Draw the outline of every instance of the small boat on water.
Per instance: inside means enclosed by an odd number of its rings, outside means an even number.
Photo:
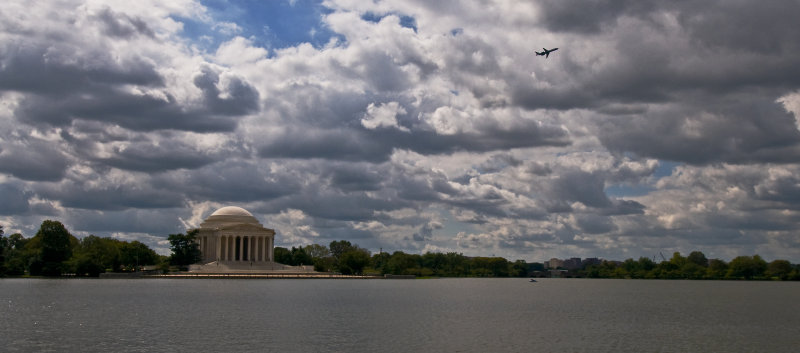
[[[534,278],[530,278],[529,281],[530,282],[537,282]]]

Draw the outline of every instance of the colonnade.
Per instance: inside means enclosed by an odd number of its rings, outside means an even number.
[[[210,258],[207,254],[211,254],[214,250],[216,253],[216,259],[220,261],[236,261],[259,262],[273,261],[273,256],[272,251],[273,247],[272,238],[268,236],[221,235],[217,237],[207,236],[201,236],[198,240],[200,249],[206,259]]]

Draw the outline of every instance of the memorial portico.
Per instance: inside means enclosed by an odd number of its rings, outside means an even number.
[[[240,207],[228,206],[219,209],[213,213],[199,226],[196,240],[202,255],[201,263],[220,262],[238,262],[257,263],[274,261],[274,241],[275,231],[264,227],[253,215]]]

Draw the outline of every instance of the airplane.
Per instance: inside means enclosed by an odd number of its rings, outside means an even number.
[[[537,56],[544,56],[547,58],[548,58],[550,53],[554,51],[558,50],[558,48],[554,48],[549,50],[545,48],[543,48],[543,52],[535,52]]]

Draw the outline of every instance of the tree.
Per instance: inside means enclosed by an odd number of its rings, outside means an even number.
[[[275,261],[275,262],[288,265],[291,265],[292,259],[291,253],[288,249],[281,247],[275,247],[273,250],[273,254]]]
[[[710,259],[706,274],[706,278],[717,279],[721,279],[725,277],[727,273],[728,268],[728,264],[724,260],[718,259]]]
[[[401,251],[395,251],[391,256],[387,262],[385,267],[386,269],[386,273],[399,275],[404,274],[414,274],[413,269],[421,267],[417,259],[418,255],[407,254]]]
[[[510,267],[509,272],[510,276],[519,277],[526,277],[528,274],[528,264],[523,260],[517,260],[512,264],[510,264]]]
[[[309,265],[313,265],[313,259],[305,251],[304,247],[292,247],[291,251],[292,259],[292,265],[295,266]]]
[[[26,239],[19,233],[15,233],[7,236],[7,245],[4,253],[6,274],[9,275],[16,276],[23,275],[28,267],[29,261],[28,251],[26,251],[26,245],[30,239]]]
[[[790,275],[793,270],[793,268],[790,262],[786,260],[774,260],[768,264],[766,272],[766,276],[772,278],[777,278],[781,280],[785,280],[789,279]]]
[[[340,241],[332,241],[329,246],[331,254],[334,259],[334,266],[338,267],[343,254],[353,249],[353,245],[348,241],[342,240]]]
[[[74,238],[59,221],[45,220],[34,238],[39,238],[41,246],[41,274],[48,276],[60,276],[64,268],[64,262],[72,256],[72,243],[71,238]]]
[[[178,266],[182,269],[186,269],[188,265],[196,263],[201,260],[201,254],[198,246],[195,241],[198,230],[194,229],[186,233],[185,235],[181,233],[175,234],[170,234],[168,238],[172,252],[170,264]]]
[[[307,245],[304,249],[306,253],[311,257],[312,262],[314,266],[314,270],[320,272],[328,272],[333,268],[334,264],[334,260],[329,249],[327,247],[317,244],[310,244],[312,245]]]
[[[159,257],[157,253],[146,245],[138,241],[129,242],[122,242],[119,247],[119,262],[124,269],[137,271],[140,266],[154,265],[158,263]]]
[[[758,255],[754,255],[753,257],[747,256],[739,256],[733,259],[729,264],[727,275],[728,278],[743,278],[748,280],[757,277],[763,276],[767,266],[766,262]]]
[[[688,255],[687,260],[688,261],[704,268],[709,266],[709,262],[705,255],[702,252],[698,251],[693,251]]]
[[[363,268],[369,264],[370,260],[370,255],[367,250],[359,248],[354,248],[342,254],[339,264],[339,269],[342,274],[363,274]]]
[[[103,238],[92,235],[90,235],[80,240],[79,244],[76,248],[72,257],[68,263],[75,273],[79,276],[87,276],[96,277],[105,272],[109,269],[115,271],[119,269],[120,264],[119,245],[120,241],[110,238]]]
[[[7,251],[6,250],[9,246],[8,240],[2,235],[4,234],[2,225],[0,225],[0,277],[4,277],[6,273],[5,255]]]

